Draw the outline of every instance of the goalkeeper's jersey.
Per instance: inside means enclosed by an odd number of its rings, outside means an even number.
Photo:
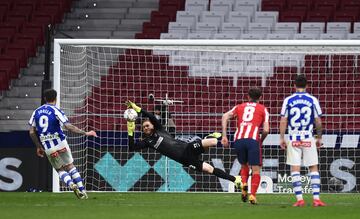
[[[64,124],[68,122],[68,119],[62,110],[51,104],[44,104],[35,110],[32,115],[29,121],[30,126],[36,127],[37,134],[45,150],[48,150],[60,144],[66,137],[61,127]]]
[[[181,163],[183,159],[184,152],[189,143],[177,140],[167,132],[156,118],[155,116],[148,112],[143,109],[141,112],[143,116],[148,117],[154,126],[155,130],[153,134],[149,136],[145,136],[144,139],[135,143],[133,138],[135,137],[129,136],[129,146],[131,150],[135,150],[145,148],[152,148],[164,155],[176,161]]]

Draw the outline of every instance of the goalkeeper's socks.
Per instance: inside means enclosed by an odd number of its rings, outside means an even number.
[[[310,173],[311,179],[311,185],[313,193],[313,199],[315,200],[319,200],[320,198],[319,199],[320,191],[320,177],[319,172],[315,171],[317,172],[312,172]]]
[[[213,173],[216,176],[220,178],[226,179],[230,181],[235,182],[236,178],[233,176],[218,168],[214,168]]]
[[[241,166],[240,175],[242,179],[242,183],[245,184],[247,184],[249,175],[249,166],[246,164],[242,165]]]
[[[254,197],[255,196],[260,183],[260,174],[253,174],[251,180],[251,193]]]
[[[72,178],[74,183],[76,183],[78,187],[81,192],[84,190],[83,181],[81,177],[79,172],[77,170],[75,166],[74,168],[72,168],[69,172]]]
[[[72,179],[69,174],[65,171],[60,171],[58,172],[60,180],[64,182],[67,186],[68,187],[70,187],[71,184],[75,184],[74,183]]]
[[[292,179],[292,181],[294,192],[296,196],[297,200],[303,200],[302,192],[301,181],[300,172],[293,172],[291,173]]]

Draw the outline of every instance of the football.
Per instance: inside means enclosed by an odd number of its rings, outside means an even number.
[[[137,112],[133,109],[129,109],[125,110],[124,114],[124,118],[129,121],[134,121],[136,120],[138,116]]]

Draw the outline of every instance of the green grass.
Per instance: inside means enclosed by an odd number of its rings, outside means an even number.
[[[234,194],[220,193],[216,194],[204,193],[89,193],[89,200],[79,200],[71,193],[64,193],[56,194],[44,192],[46,193],[0,193],[0,218],[5,219],[10,218],[14,219],[19,218],[23,219],[42,218],[47,219],[58,218],[65,219],[69,218],[78,219],[84,218],[88,219],[129,218],[145,218],[149,219],[162,218],[180,218],[225,219],[236,218],[249,219],[260,218],[279,219],[283,218],[290,219],[295,219],[344,218],[348,219],[355,218],[360,218],[360,194],[322,194],[322,200],[328,204],[328,207],[317,208],[311,207],[311,196],[304,196],[307,202],[307,206],[303,208],[297,208],[291,207],[294,201],[294,195],[258,195],[259,205],[253,206],[247,203],[242,203],[239,194]]]

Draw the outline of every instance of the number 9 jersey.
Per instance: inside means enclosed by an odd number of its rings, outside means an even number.
[[[321,116],[322,112],[317,98],[305,92],[297,92],[292,95],[286,98],[283,103],[281,112],[281,116],[287,118],[288,122],[288,128],[289,140],[294,141],[299,141],[307,139],[313,137],[314,119]]]
[[[47,154],[57,150],[60,146],[62,142],[66,137],[61,127],[64,124],[68,122],[68,119],[64,113],[64,112],[59,109],[55,106],[51,104],[44,104],[35,110],[32,115],[29,121],[30,126],[36,127],[37,133],[40,140]]]
[[[237,128],[234,137],[234,141],[241,139],[245,139],[250,138],[259,141],[259,135],[260,129],[264,122],[269,122],[269,114],[265,106],[261,104],[253,102],[248,102],[237,105],[231,111],[236,118],[237,116]]]

